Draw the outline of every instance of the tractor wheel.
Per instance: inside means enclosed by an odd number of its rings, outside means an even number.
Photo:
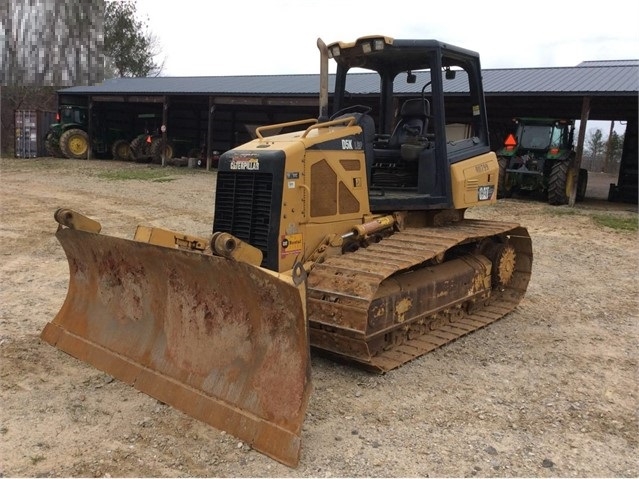
[[[569,161],[558,161],[553,164],[552,167],[548,183],[548,203],[552,205],[563,205],[568,203],[572,186],[572,182],[569,176]]]
[[[201,150],[197,148],[192,148],[188,151],[187,156],[187,158],[196,158],[196,159],[201,157]]]
[[[88,134],[84,131],[80,129],[69,129],[60,136],[60,147],[61,151],[67,158],[74,159],[87,159],[89,150],[89,141]]]
[[[506,170],[508,166],[509,159],[504,157],[499,157],[498,160],[499,166],[498,187],[497,198],[508,198],[512,196],[512,186],[510,183]]]
[[[129,144],[126,140],[116,140],[112,146],[111,150],[113,159],[116,160],[127,161],[132,159],[132,153],[131,148]]]
[[[60,149],[59,144],[55,139],[53,133],[48,133],[45,138],[45,142],[44,144],[47,155],[53,157],[60,158],[64,157]]]
[[[137,162],[147,162],[149,159],[149,144],[147,140],[148,135],[144,134],[136,137],[130,144],[131,158]]]
[[[162,164],[162,138],[157,138],[152,141],[150,148],[150,153],[153,163]],[[167,161],[172,159],[174,155],[174,148],[172,144],[167,141],[164,150],[164,156]]]
[[[582,201],[585,199],[587,187],[588,179],[588,170],[582,168],[579,172],[577,187],[576,201]]]

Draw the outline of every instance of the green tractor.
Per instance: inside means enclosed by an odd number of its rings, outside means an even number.
[[[144,133],[136,136],[130,143],[131,158],[137,162],[162,164],[162,152],[166,161],[183,156],[196,158],[201,156],[202,145],[198,146],[197,142],[192,139],[172,136],[167,139],[165,144],[163,145],[161,130],[161,115],[157,114],[139,114],[138,121],[144,124]],[[161,150],[164,145],[164,151]]]
[[[574,120],[543,118],[515,118],[514,122],[515,130],[506,137],[503,148],[497,151],[499,166],[498,197],[502,198],[509,197],[516,193],[541,193],[551,205],[562,205],[568,203],[573,186],[574,177],[570,173],[576,159],[576,155],[573,144],[574,136]],[[580,168],[578,176],[576,200],[581,202],[585,197],[589,171]]]
[[[45,137],[45,149],[50,156],[74,159],[87,159],[90,147],[92,152],[101,156],[111,155],[115,160],[131,160],[131,154],[129,143],[126,139],[126,132],[120,129],[103,127],[98,116],[94,114],[94,138],[90,145],[88,130],[88,111],[86,107],[74,105],[61,105],[57,115],[57,122],[51,125]]]

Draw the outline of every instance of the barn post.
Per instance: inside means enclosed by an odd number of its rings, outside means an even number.
[[[88,109],[87,128],[87,140],[88,144],[87,155],[87,160],[93,160],[92,156],[93,134],[94,134],[93,129],[93,97],[89,95]]]
[[[162,167],[166,166],[167,161],[166,157],[167,137],[167,123],[168,119],[169,97],[164,95],[163,102],[163,110],[161,130],[162,137],[161,138],[161,163]]]
[[[212,159],[212,148],[213,126],[213,117],[215,109],[214,98],[213,96],[209,96],[208,120],[207,127],[207,134],[206,157],[206,171],[210,171]]]
[[[579,173],[582,161],[587,121],[590,113],[590,96],[584,96],[583,98],[579,132],[576,151],[576,157],[574,163],[571,167],[568,174],[572,179],[572,186],[569,199],[569,206],[574,207],[576,201],[576,197],[578,186]]]

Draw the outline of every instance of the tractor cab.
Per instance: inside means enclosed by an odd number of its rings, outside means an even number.
[[[508,135],[505,140],[503,149],[498,153],[501,155],[513,155],[517,151],[520,153],[527,151],[547,152],[551,156],[556,156],[561,150],[568,151],[573,148],[574,136],[574,123],[572,120],[554,119],[543,119],[521,118],[513,120],[516,127],[516,132]]]
[[[69,124],[73,124],[84,127],[88,124],[88,119],[87,108],[82,106],[68,105],[61,105],[57,114],[56,119],[58,123]]]

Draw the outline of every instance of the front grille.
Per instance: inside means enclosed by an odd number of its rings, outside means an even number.
[[[233,172],[227,172],[219,171],[217,177],[217,189],[213,230],[230,233],[242,240],[260,249],[263,253],[264,259],[262,264],[266,264],[268,257],[268,243],[272,204],[273,188],[273,173]]]

